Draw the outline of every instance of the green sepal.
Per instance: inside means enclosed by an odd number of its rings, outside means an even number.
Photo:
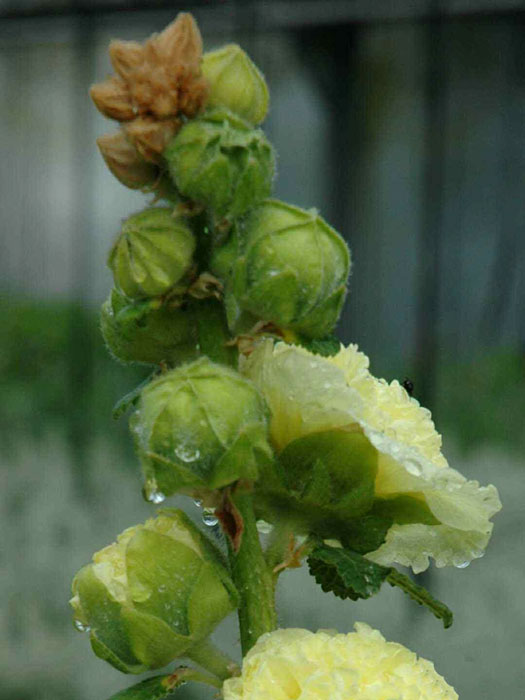
[[[274,463],[269,469],[270,479],[262,479],[256,484],[255,503],[258,517],[271,522],[285,519],[296,531],[305,534],[314,533],[325,538],[340,537],[341,533],[348,531],[348,536],[353,542],[359,532],[358,522],[370,509],[374,501],[374,486],[377,469],[377,452],[362,433],[339,430],[329,430],[304,436],[288,444],[278,457],[278,466]]]
[[[214,677],[192,668],[181,667],[172,674],[168,675],[161,675],[149,678],[119,692],[111,696],[108,700],[162,700],[168,697],[178,688],[190,681],[198,682],[206,684],[216,688],[220,688],[220,682]]]
[[[199,350],[200,354],[208,356],[212,361],[236,368],[238,363],[238,353],[236,347],[227,344],[231,337],[228,328],[225,314],[219,302],[213,299],[190,302],[190,310],[195,313],[196,330],[199,344]]]
[[[299,335],[298,343],[312,353],[325,357],[335,356],[341,350],[341,341],[334,335],[328,335],[321,338],[306,338]]]
[[[310,572],[321,587],[326,592],[330,592],[342,599],[366,599],[378,592],[382,584],[390,574],[391,569],[377,564],[350,550],[330,546],[322,544],[316,547],[309,555],[308,562]]]
[[[125,623],[122,618],[122,604],[113,598],[104,584],[95,574],[92,566],[88,565],[82,568],[76,575],[73,583],[74,589],[81,599],[82,614],[89,623],[91,630],[90,640],[95,653],[122,671],[121,665],[127,673],[139,673],[146,669],[135,655],[132,647],[126,634]]]
[[[125,663],[102,642],[101,642],[93,631],[90,635],[90,641],[93,651],[98,658],[106,661],[116,669],[123,673],[130,674],[139,674],[148,670],[148,666],[141,664],[131,665]]]
[[[127,393],[117,401],[112,410],[112,417],[115,421],[125,414],[131,407],[135,406],[139,399],[142,390],[153,378],[157,374],[156,370],[143,381],[133,389]]]
[[[130,607],[122,607],[122,618],[125,623],[128,637],[133,650],[137,657],[141,658],[148,669],[156,669],[164,667],[176,658],[184,655],[185,651],[191,646],[192,640],[186,636],[175,633],[163,620],[150,614],[140,612]]]
[[[288,489],[300,499],[313,506],[327,506],[349,518],[360,516],[369,510],[373,502],[374,494],[374,484],[377,471],[377,452],[362,433],[339,430],[329,430],[304,436],[289,443],[278,457],[285,473]]]
[[[400,495],[389,498],[376,498],[370,513],[376,516],[388,519],[398,524],[403,524],[420,523],[428,525],[439,525],[440,521],[433,515],[424,499],[422,494],[413,493],[409,495]]]

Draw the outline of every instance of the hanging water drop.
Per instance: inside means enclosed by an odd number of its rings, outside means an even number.
[[[209,527],[215,527],[218,523],[218,519],[215,513],[215,508],[204,508],[202,518],[204,524]]]
[[[462,561],[464,562],[455,563],[454,566],[459,569],[463,569],[468,567],[470,563],[469,561]]]
[[[194,501],[193,501],[196,507],[197,506],[198,508],[202,507],[202,500],[198,499],[194,499]]]
[[[159,490],[157,483],[155,479],[151,479],[146,481],[143,490],[144,497],[147,501],[156,505],[160,504],[164,501],[166,497],[164,493]]]
[[[76,619],[74,621],[74,627],[80,632],[89,632],[90,630],[90,626],[83,623],[80,620]]]

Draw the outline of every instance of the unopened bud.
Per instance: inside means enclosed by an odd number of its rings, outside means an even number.
[[[101,83],[93,85],[90,90],[90,95],[97,108],[104,116],[121,121],[126,121],[134,119],[136,115],[133,106],[128,86],[121,78],[114,76]]]
[[[273,149],[261,130],[254,129],[246,122],[226,109],[212,111],[185,124],[168,146],[164,153],[171,175],[182,194],[210,209],[216,220],[236,218],[261,201],[270,194],[275,162]]]
[[[195,244],[195,238],[189,226],[180,218],[173,217],[171,208],[150,208],[128,218],[123,224],[121,233],[111,251],[108,263],[113,272],[116,286],[127,296],[133,299],[150,298],[165,294],[179,281],[191,266]]]
[[[81,569],[73,579],[71,604],[74,610],[75,626],[79,629],[89,629],[92,646],[96,654],[123,672],[136,673],[165,666],[175,658],[184,655],[195,645],[205,640],[219,622],[238,605],[238,595],[218,551],[199,531],[182,511],[167,508],[152,520],[124,531],[115,543],[96,553],[92,563]]]
[[[208,105],[213,106],[223,106],[227,108],[253,124],[258,124],[263,121],[268,111],[269,93],[263,75],[242,48],[236,44],[231,44],[203,55],[202,71],[209,84]]]
[[[215,361],[233,365],[236,353],[227,344],[229,338],[223,306],[217,299],[196,300],[184,298],[178,306],[174,303],[152,304],[148,301],[131,301],[114,288],[102,306],[100,320],[102,333],[110,354],[120,362],[175,366],[198,358],[201,354],[205,354]]]
[[[236,313],[247,312],[256,318],[275,323],[278,327],[291,329],[308,337],[323,337],[332,330],[338,319],[345,296],[350,264],[349,250],[341,236],[324,221],[315,210],[304,210],[276,200],[267,200],[236,225],[228,243],[214,254],[217,262],[212,261],[212,270],[224,279],[225,275],[227,303],[229,309],[237,309]],[[230,323],[234,329],[239,318],[230,315]]]
[[[139,189],[152,187],[159,178],[159,170],[155,165],[144,160],[133,145],[128,141],[123,131],[118,131],[112,134],[105,134],[97,139],[97,145],[110,171],[124,185],[132,189]]]
[[[148,117],[139,117],[125,125],[125,132],[130,141],[138,151],[147,161],[158,164],[162,162],[162,154],[168,144],[179,129],[181,123],[178,118],[158,120]]]
[[[137,411],[131,418],[131,426],[146,478],[146,491],[149,483],[154,483],[160,492],[167,496],[179,491],[192,494],[196,489],[217,489],[241,479],[257,479],[259,459],[267,459],[271,453],[267,441],[267,413],[265,404],[255,386],[235,371],[204,358],[163,374],[146,386],[142,392]]]

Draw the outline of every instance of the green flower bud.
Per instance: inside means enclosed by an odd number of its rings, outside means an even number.
[[[75,625],[80,630],[89,630],[93,649],[96,654],[123,672],[136,673],[165,666],[175,658],[191,653],[191,649],[206,639],[219,622],[238,605],[238,595],[218,552],[182,511],[166,509],[153,519],[124,531],[115,543],[96,553],[92,563],[82,568],[73,579],[71,604],[73,608]]]
[[[249,124],[227,110],[212,110],[201,117],[188,121],[170,143],[164,153],[171,175],[182,194],[210,209],[216,219],[234,219],[256,205],[270,194],[275,164],[274,151],[261,130],[251,128]]]
[[[165,304],[152,308],[149,301],[132,302],[114,288],[101,308],[101,330],[109,351],[114,358],[124,363],[160,364],[162,361],[172,366],[198,357],[198,332],[193,313],[187,308],[171,308]],[[217,303],[217,312],[221,311]]]
[[[202,71],[209,84],[208,102],[210,106],[224,106],[253,124],[258,124],[263,121],[268,111],[269,93],[264,77],[242,48],[236,44],[230,44],[217,50],[204,54],[202,64]]]
[[[111,251],[108,263],[113,273],[116,286],[131,299],[139,299],[159,296],[170,290],[181,279],[191,266],[195,245],[195,238],[189,226],[180,218],[173,217],[171,208],[150,208],[128,218],[123,224],[121,233]]]
[[[243,312],[313,338],[327,336],[337,322],[346,295],[346,283],[350,267],[350,253],[342,237],[324,221],[315,210],[304,210],[276,200],[267,200],[238,223],[226,245],[217,250],[212,261],[212,270],[226,281],[226,303],[230,327],[238,332],[243,330]]]
[[[256,479],[258,475],[258,464],[272,455],[267,440],[267,410],[264,402],[254,385],[233,370],[213,363],[206,357],[166,373],[146,386],[141,395],[137,412],[132,416],[130,424],[146,478],[145,495],[150,501],[159,502],[165,497],[179,491],[192,493],[198,490],[216,489],[227,485],[241,478]]]

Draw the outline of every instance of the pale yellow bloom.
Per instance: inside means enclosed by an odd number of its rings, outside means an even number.
[[[431,662],[421,658],[398,643],[387,642],[379,632],[362,623],[356,623],[354,633],[340,634],[321,631],[315,633],[302,629],[283,629],[262,636],[243,661],[242,677],[227,680],[223,687],[224,700],[338,700],[457,700],[458,695],[435,670]]]
[[[418,523],[393,524],[382,547],[366,556],[380,564],[389,565],[396,562],[420,572],[428,567],[429,557],[433,557],[438,567],[447,565],[464,566],[473,559],[482,556],[492,530],[490,519],[501,507],[495,486],[481,487],[477,481],[468,481],[457,471],[449,467],[441,451],[441,436],[437,433],[429,411],[412,398],[397,381],[389,383],[370,374],[368,358],[354,344],[343,348],[333,358],[315,355],[298,346],[264,340],[256,346],[251,355],[241,361],[241,371],[255,382],[263,394],[271,412],[270,434],[274,448],[279,452],[291,441],[314,432],[337,429],[362,431],[378,451],[378,471],[375,484],[375,496],[385,499],[406,495],[426,504],[439,524],[427,525]]]

